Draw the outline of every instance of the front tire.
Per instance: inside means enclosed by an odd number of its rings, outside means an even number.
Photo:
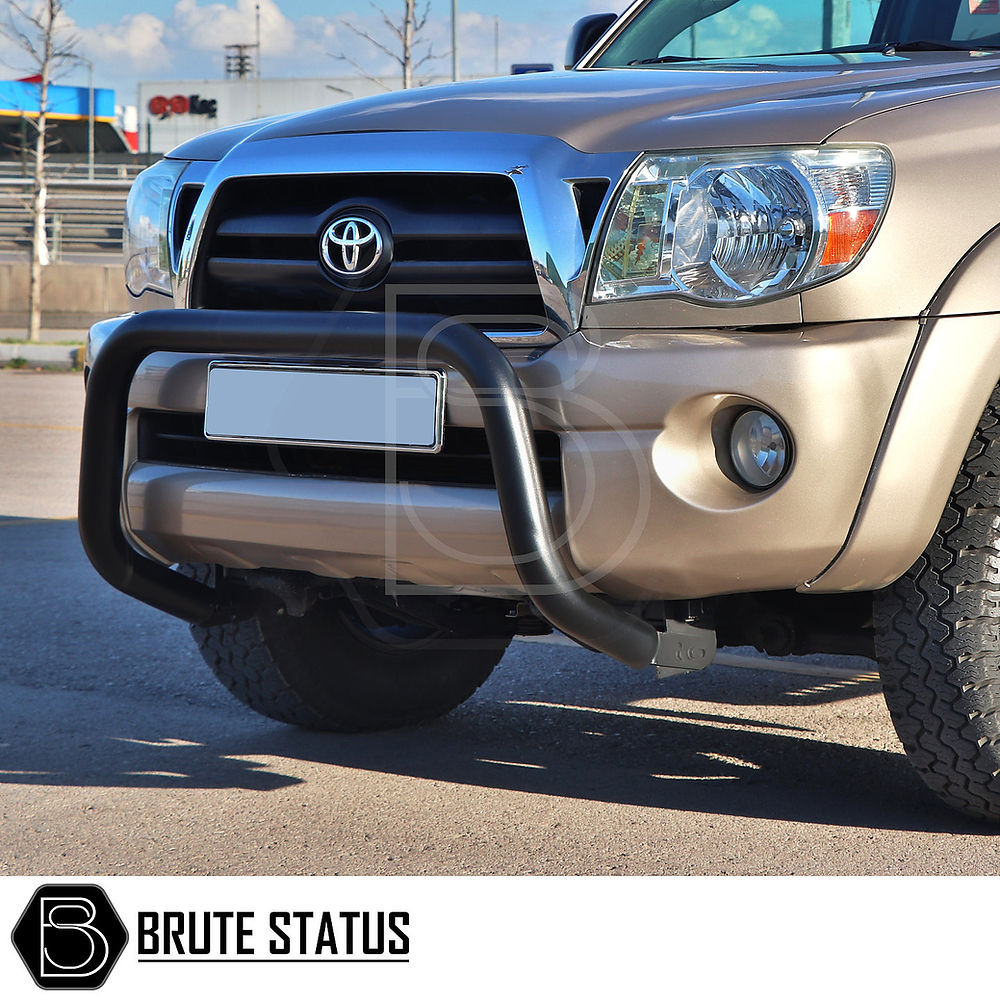
[[[240,622],[206,628],[192,626],[191,631],[207,664],[222,683],[238,700],[267,717],[309,729],[354,732],[388,729],[438,718],[469,698],[487,678],[511,641],[507,636],[471,638],[405,626],[377,623],[358,613],[347,599],[318,601],[303,618],[270,611]]]
[[[977,819],[1000,822],[1000,387],[996,388],[984,412],[932,541],[917,563],[893,585],[875,595],[874,618],[877,653],[885,697],[895,727],[910,760],[928,786],[950,806]]]

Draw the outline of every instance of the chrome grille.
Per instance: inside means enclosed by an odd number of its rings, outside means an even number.
[[[195,270],[191,304],[195,307],[229,309],[386,310],[433,313],[459,317],[489,333],[530,331],[545,328],[547,321],[513,183],[505,176],[459,174],[338,174],[234,178],[220,186],[209,214]],[[319,262],[320,236],[336,214],[362,206],[382,214],[390,224],[394,246],[393,261],[385,281],[373,290],[349,291],[335,285]]]

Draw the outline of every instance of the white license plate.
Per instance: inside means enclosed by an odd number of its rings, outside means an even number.
[[[204,431],[206,438],[244,442],[316,445],[334,447],[435,452],[442,448],[445,380],[443,372],[214,362],[209,365]]]

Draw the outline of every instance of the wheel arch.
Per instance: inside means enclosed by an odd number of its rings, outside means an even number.
[[[924,551],[938,524],[967,449],[1000,376],[1000,227],[995,227],[970,249],[930,300],[920,319],[920,330],[893,405],[850,532],[839,554],[821,574],[798,589],[831,592],[880,589],[902,576]]]

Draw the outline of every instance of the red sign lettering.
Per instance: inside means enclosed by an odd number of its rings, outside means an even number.
[[[153,96],[148,103],[149,112],[162,120],[175,115],[199,115],[211,118],[216,118],[218,112],[216,99],[204,99],[197,94],[189,96],[178,95],[168,98],[162,95]]]

